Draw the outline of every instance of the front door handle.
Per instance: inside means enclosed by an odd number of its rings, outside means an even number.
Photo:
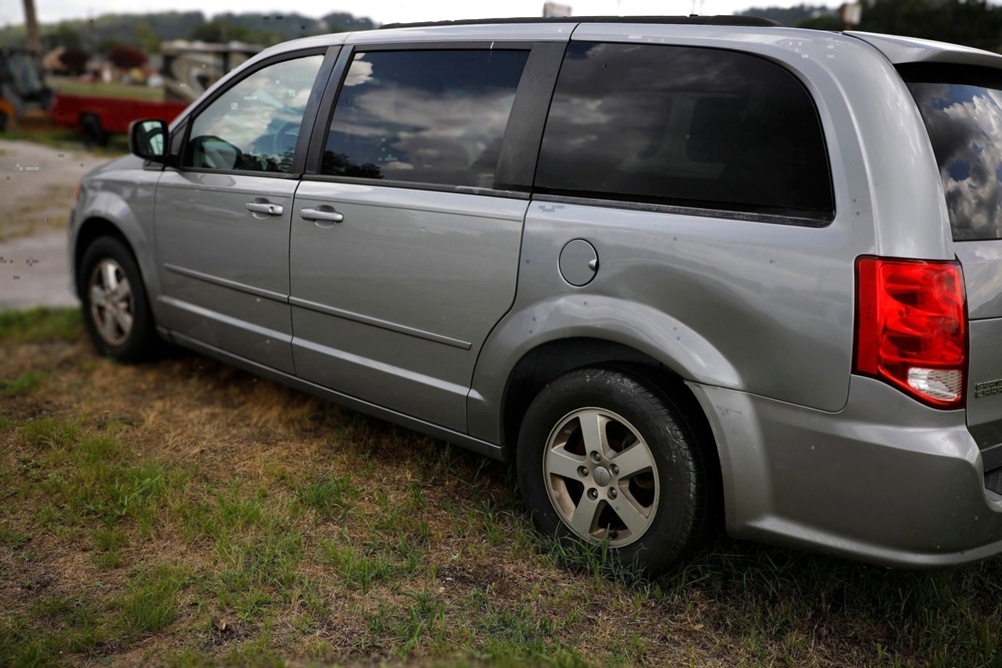
[[[254,213],[258,213],[273,216],[279,216],[283,214],[284,208],[280,205],[264,201],[256,201],[246,203],[246,209]]]
[[[314,221],[324,221],[338,223],[343,222],[343,215],[339,213],[330,206],[324,205],[317,208],[302,208],[299,215],[305,220]]]

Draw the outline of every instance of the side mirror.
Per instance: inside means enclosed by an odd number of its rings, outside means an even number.
[[[136,120],[130,124],[129,135],[130,150],[135,155],[141,158],[161,163],[165,161],[168,132],[167,124],[161,119]]]

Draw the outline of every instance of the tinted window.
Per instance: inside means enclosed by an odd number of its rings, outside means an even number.
[[[535,185],[542,191],[698,207],[830,218],[834,208],[827,155],[817,114],[807,91],[787,70],[760,58],[728,51],[664,46],[572,43],[567,49],[544,134]]]
[[[198,114],[193,123],[184,160],[185,166],[207,169],[276,172],[289,172],[305,108],[323,57],[318,55],[277,63],[261,69],[238,82]]]
[[[933,82],[913,83],[909,85],[927,127],[942,178],[954,240],[1002,239],[1002,143],[999,133],[1002,128],[1002,84],[997,73],[986,73],[986,77],[978,77],[976,68],[967,69],[931,69]]]
[[[355,56],[342,87],[333,116],[322,165],[322,174],[438,184],[491,187],[505,128],[528,51],[451,50],[447,51],[399,51],[360,53]]]

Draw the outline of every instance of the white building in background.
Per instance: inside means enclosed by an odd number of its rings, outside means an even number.
[[[552,2],[546,2],[543,6],[543,17],[570,17],[572,14],[572,10],[570,5],[563,4]]]

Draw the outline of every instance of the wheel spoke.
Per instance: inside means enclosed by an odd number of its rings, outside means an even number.
[[[634,505],[625,494],[620,494],[616,499],[608,501],[610,505],[629,530],[632,535],[637,536],[647,529],[649,525],[649,517],[644,515],[639,508]]]
[[[106,261],[102,264],[101,271],[101,278],[103,286],[107,292],[114,293],[119,283],[116,270],[117,268],[113,262]]]
[[[105,341],[112,343],[118,338],[118,334],[116,330],[116,320],[112,312],[108,309],[103,309],[101,312],[99,326]]]
[[[133,320],[131,314],[124,310],[116,309],[114,312],[114,319],[123,334],[127,334],[130,332]]]
[[[587,494],[583,494],[570,520],[570,525],[578,535],[587,537],[591,535],[597,523],[601,508],[602,501],[597,499],[590,499]]]
[[[547,450],[545,465],[547,473],[568,478],[579,479],[578,470],[586,461],[586,457],[574,455],[563,448],[556,448]]]
[[[619,467],[619,479],[626,479],[643,472],[653,469],[653,458],[646,444],[643,441],[639,441],[614,457],[611,462]]]
[[[112,299],[117,302],[127,301],[131,294],[130,286],[128,280],[123,277],[111,294]]]
[[[90,288],[89,295],[90,303],[96,305],[101,304],[105,301],[106,294],[105,290],[99,285],[94,285]]]
[[[578,416],[580,427],[587,452],[598,452],[605,456],[609,451],[606,429],[610,419],[599,411],[581,411]]]

